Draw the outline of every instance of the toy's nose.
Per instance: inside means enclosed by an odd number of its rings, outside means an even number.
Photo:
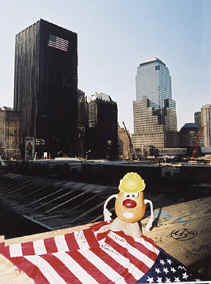
[[[132,208],[136,207],[137,204],[136,201],[129,199],[127,199],[123,201],[123,206],[127,207],[128,208]]]

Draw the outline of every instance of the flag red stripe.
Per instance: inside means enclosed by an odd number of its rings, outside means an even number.
[[[103,226],[109,224],[104,221],[102,221],[93,225],[88,229],[91,229],[93,231],[97,231]]]
[[[131,262],[135,266],[141,271],[144,273],[146,273],[150,268],[143,262],[139,259],[136,258],[128,252],[129,251],[117,243],[112,239],[108,237],[107,237],[105,242],[107,243],[121,254],[128,258]]]
[[[33,245],[33,243],[31,240],[30,242],[22,243],[22,250],[23,256],[26,255],[34,255],[35,253]]]
[[[41,257],[47,261],[52,267],[64,280],[65,281],[67,281],[67,283],[81,284],[81,281],[72,273],[70,269],[65,265],[55,256],[51,254],[46,254],[48,255],[42,255]]]
[[[93,278],[100,283],[111,283],[111,281],[107,274],[108,266],[114,271],[123,277],[127,283],[135,283],[137,275],[144,273],[147,273],[157,259],[159,251],[159,247],[150,239],[144,236],[140,236],[140,241],[136,240],[132,237],[125,235],[123,231],[113,232],[109,230],[103,233],[95,234],[94,232],[99,230],[106,222],[102,222],[92,226],[88,229],[83,230],[83,233],[69,233],[58,238],[58,244],[56,243],[57,239],[54,237],[43,239],[47,253],[39,256],[49,264],[54,271],[68,283],[81,283],[80,274],[74,274],[74,269],[78,266],[68,267],[60,259],[60,254],[55,254],[60,246],[62,249],[68,247],[69,251],[65,252],[82,268],[81,272],[85,271]],[[7,246],[0,244],[0,252],[6,256],[13,263],[20,269],[24,271],[28,276],[34,279],[36,284],[49,283],[49,281],[42,273],[42,266],[40,266],[41,270],[30,261],[30,256],[27,260],[25,257],[10,257],[9,250],[10,246]],[[31,241],[21,244],[23,255],[31,256],[35,254],[34,246],[34,242]],[[128,272],[128,262],[124,263],[124,257],[126,258],[137,268],[131,273]],[[11,252],[15,255],[16,251],[19,252],[19,247],[13,246]],[[96,260],[94,255],[102,261],[95,264]],[[86,242],[89,245],[90,249],[86,248]],[[79,236],[79,240],[75,240],[77,236]],[[66,244],[65,246],[63,238],[65,239]],[[99,246],[102,241],[102,248]],[[89,258],[87,256],[90,251]],[[85,243],[84,241],[84,236],[86,241]],[[109,246],[111,246],[110,251],[109,250]],[[110,245],[106,247],[106,244]],[[81,245],[81,251],[79,245]],[[145,247],[145,242],[147,242]]]
[[[132,263],[140,270],[144,273],[147,273],[151,267],[149,267],[143,262],[139,259],[138,259],[132,255],[130,253],[128,257],[130,259],[131,263]]]
[[[157,259],[157,254],[154,252],[150,250],[145,246],[142,244],[138,242],[134,241],[134,239],[130,236],[125,235],[123,232],[118,232],[116,233],[122,237],[122,238],[126,239],[126,240],[129,244],[137,249],[141,252],[148,256],[148,257],[154,261]],[[146,239],[145,241],[147,241]]]
[[[0,246],[0,253],[6,257],[9,258],[10,256],[9,246],[5,246],[5,243],[1,243]]]
[[[106,237],[108,233],[108,231],[102,233],[98,233],[96,237],[98,241],[102,240],[102,239],[106,238]]]
[[[158,245],[151,239],[147,237],[144,235],[141,236],[141,237],[148,242],[152,244],[155,248],[160,249]]]
[[[55,241],[55,240],[52,236],[52,238],[45,239],[44,242],[46,249],[47,253],[53,253],[58,251]]]
[[[93,232],[88,229],[84,230],[84,235],[88,243],[90,248],[97,247],[99,247],[99,243],[97,241],[95,236]]]
[[[115,271],[123,277],[127,283],[135,283],[136,281],[134,277],[128,271],[128,270],[119,263],[113,259],[110,255],[103,251],[102,250],[101,248],[95,248],[91,249],[91,251],[108,265]]]
[[[105,241],[105,243],[109,244],[110,246],[119,252],[119,253],[127,258],[129,253],[127,249],[120,245],[112,239],[108,237],[107,237]]]
[[[96,266],[98,265],[95,266],[87,260],[84,256],[79,253],[81,252],[67,252],[83,269],[95,279],[98,281],[100,280],[100,283],[109,283],[110,279],[105,276]]]
[[[78,250],[79,248],[79,247],[76,240],[75,239],[74,233],[69,233],[65,235],[65,239],[68,247],[70,251],[74,250]]]
[[[20,269],[20,270],[25,272],[29,277],[33,279],[36,284],[43,284],[43,283],[47,284],[51,284],[41,272],[40,269],[25,258],[23,257],[16,257],[14,258],[10,258],[9,260]]]

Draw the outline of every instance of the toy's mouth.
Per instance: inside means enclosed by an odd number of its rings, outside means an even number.
[[[124,212],[123,215],[126,219],[130,219],[134,217],[134,214],[131,212]]]
[[[137,205],[136,201],[131,199],[128,199],[124,200],[122,204],[123,204],[124,207],[129,208],[135,208]]]

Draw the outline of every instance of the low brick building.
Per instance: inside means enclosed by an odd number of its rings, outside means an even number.
[[[19,138],[20,122],[20,113],[13,110],[13,109],[6,107],[2,107],[4,108],[0,108],[0,154],[6,159],[13,159],[20,158]]]

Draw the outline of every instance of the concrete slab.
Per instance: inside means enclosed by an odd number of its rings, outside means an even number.
[[[198,199],[191,201],[156,209],[155,214],[157,217],[154,223],[154,228],[149,232],[144,232],[145,235],[151,238],[162,248],[194,271],[200,273],[202,278],[209,280],[211,279],[211,272],[208,265],[211,260],[211,196],[206,198]],[[148,217],[142,221],[143,227],[147,224]]]

